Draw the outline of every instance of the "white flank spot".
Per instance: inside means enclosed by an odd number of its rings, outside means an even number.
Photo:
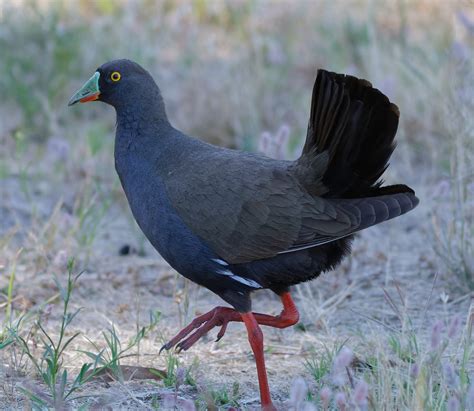
[[[262,286],[260,284],[253,280],[248,279],[234,275],[232,278],[237,281],[254,288],[262,288]]]
[[[224,266],[228,266],[228,263],[225,261],[221,259],[213,259],[213,261],[217,262],[219,264]]]
[[[231,277],[234,280],[251,287],[254,288],[262,288],[262,286],[258,283],[256,281],[238,276],[229,270],[219,270],[218,273],[227,276]]]

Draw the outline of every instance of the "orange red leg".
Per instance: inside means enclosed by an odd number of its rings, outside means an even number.
[[[239,322],[244,322],[247,330],[249,342],[255,357],[257,370],[262,407],[264,411],[272,411],[276,410],[272,403],[269,389],[264,357],[263,333],[258,325],[262,325],[279,328],[285,328],[297,323],[299,319],[299,313],[288,291],[280,295],[283,306],[282,312],[276,316],[252,312],[240,313],[231,308],[225,307],[218,307],[196,318],[186,327],[161,348],[160,352],[164,349],[168,350],[174,347],[179,351],[188,349],[213,328],[217,326],[221,327],[217,335],[217,341],[223,337],[226,331],[228,323],[232,321]]]
[[[224,336],[229,322],[242,322],[243,320],[240,313],[233,309],[228,307],[217,307],[212,310],[194,319],[189,325],[184,328],[174,337],[164,345],[159,351],[168,350],[176,346],[178,352],[187,350],[214,327],[220,326],[221,328],[217,335],[217,342]],[[278,328],[285,328],[297,323],[299,319],[299,314],[289,292],[279,295],[283,304],[283,310],[279,315],[274,316],[258,313],[253,313],[258,324]]]
[[[263,334],[260,328],[255,316],[251,311],[247,313],[242,313],[241,317],[247,329],[248,339],[254,355],[257,368],[257,371],[262,409],[266,411],[276,411],[271,399],[266,370],[264,356]]]

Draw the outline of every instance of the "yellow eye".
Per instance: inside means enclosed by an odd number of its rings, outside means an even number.
[[[117,82],[121,79],[121,74],[119,72],[115,71],[111,73],[110,77],[112,81]]]

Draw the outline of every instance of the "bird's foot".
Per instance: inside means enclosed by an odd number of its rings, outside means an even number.
[[[203,336],[209,332],[213,328],[217,326],[221,327],[216,340],[219,341],[224,335],[226,331],[227,325],[230,321],[242,321],[239,313],[232,308],[224,307],[217,307],[212,310],[196,318],[167,343],[161,347],[160,352],[164,350],[168,350],[176,346],[176,350],[179,352],[188,350],[193,345]],[[195,329],[196,331],[192,333]]]

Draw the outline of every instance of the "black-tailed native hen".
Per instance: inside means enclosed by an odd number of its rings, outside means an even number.
[[[168,120],[160,90],[149,73],[136,63],[128,60],[115,60],[102,65],[68,103],[98,100],[112,105],[116,109],[115,166],[135,219],[151,243],[173,268],[185,277],[214,292],[233,307],[218,307],[196,318],[161,348],[186,350],[214,327],[220,327],[217,338],[222,338],[230,321],[244,322],[256,361],[262,407],[267,410],[273,409],[264,361],[263,335],[259,325],[282,328],[296,324],[300,316],[290,294],[291,286],[314,278],[337,265],[349,251],[354,233],[401,215],[416,207],[418,200],[412,189],[404,185],[382,186],[381,176],[395,147],[394,138],[398,127],[399,109],[368,81],[319,69],[313,91],[306,141],[300,157],[295,161],[276,160],[261,155],[214,146],[191,137],[174,128]],[[277,316],[251,312],[251,294],[262,289],[270,289],[282,299],[283,311]]]

